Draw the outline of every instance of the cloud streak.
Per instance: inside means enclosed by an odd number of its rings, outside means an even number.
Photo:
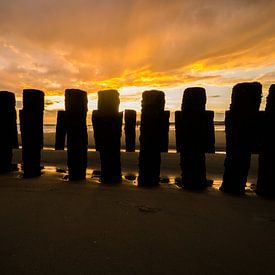
[[[269,84],[271,73],[264,73],[264,67],[275,65],[275,23],[274,16],[275,0],[252,0],[236,1],[214,0],[210,1],[154,0],[104,0],[100,1],[90,0],[60,0],[16,0],[12,1],[2,0],[0,4],[0,73],[1,89],[8,89],[19,93],[24,87],[34,87],[44,89],[49,94],[61,94],[66,87],[78,87],[93,92],[106,87],[144,86],[155,87],[179,87],[191,83],[227,85],[245,77],[251,78],[251,70],[259,71],[259,79]],[[228,77],[228,73],[235,70],[244,70],[242,76]],[[262,75],[258,68],[263,68]]]

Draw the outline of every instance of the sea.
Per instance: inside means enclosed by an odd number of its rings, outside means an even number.
[[[215,125],[216,147],[216,152],[225,153],[225,126],[223,121],[217,121],[213,124]],[[56,124],[44,124],[43,130],[44,132],[44,149],[54,150],[55,144],[55,140]],[[169,132],[169,153],[175,153],[176,151],[175,127],[175,123],[170,123]],[[93,129],[92,125],[88,123],[87,127],[88,133],[88,151],[95,151],[95,145]],[[140,150],[139,149],[139,135],[140,137],[139,124],[136,128],[136,151]],[[125,138],[124,131],[122,131],[121,145],[121,149],[123,152],[126,148],[125,143]],[[18,124],[19,145],[21,149],[20,127]]]
[[[215,127],[215,131],[218,132],[224,132],[225,130],[225,128],[224,121],[215,121],[214,123]],[[55,133],[56,129],[56,124],[44,124],[44,133]],[[169,131],[175,131],[175,125],[174,123],[170,123]],[[91,123],[86,126],[88,127],[88,131],[93,131]],[[19,126],[18,124],[18,128],[19,130]],[[138,129],[138,126],[137,127]]]

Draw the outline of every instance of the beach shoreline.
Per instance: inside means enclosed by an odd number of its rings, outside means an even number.
[[[171,153],[161,153],[161,176],[164,177],[173,178],[180,177],[181,172],[180,167],[180,157],[178,153],[175,152]],[[208,178],[217,181],[221,181],[224,170],[224,166],[225,153],[206,154],[206,169]],[[67,154],[66,150],[63,151],[51,149],[42,150],[41,159],[41,164],[47,166],[58,167],[63,169],[67,169]],[[138,152],[129,152],[121,151],[121,167],[122,171],[125,175],[129,174],[138,175]],[[99,153],[91,149],[88,153],[88,170],[100,170],[100,160]],[[258,165],[258,155],[252,155],[251,160],[251,164],[248,179],[249,184],[256,184],[257,179]],[[21,149],[14,150],[13,162],[20,164],[22,161],[22,153]]]

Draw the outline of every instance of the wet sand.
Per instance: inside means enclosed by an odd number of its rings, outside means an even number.
[[[176,177],[180,176],[180,168],[179,163],[180,161],[179,154],[175,153],[162,153],[161,172],[162,177]],[[223,166],[225,155],[224,153],[217,153],[215,154],[206,154],[206,158],[207,172],[209,178],[216,180],[221,180],[224,168]],[[56,151],[51,149],[47,149],[42,151],[42,162],[44,165],[60,167],[61,168],[66,168],[67,155],[66,151]],[[125,174],[129,173],[133,173],[137,175],[138,171],[138,152],[131,153],[121,152],[121,160],[122,170]],[[88,151],[88,169],[96,170],[100,170],[100,162],[99,153],[94,151]],[[249,174],[249,181],[255,183],[257,175],[257,162],[258,156],[254,154],[252,157],[250,173]],[[21,163],[21,150],[14,150],[14,163]]]
[[[1,274],[183,274],[274,274],[275,266],[274,258],[275,246],[275,201],[260,198],[248,191],[245,197],[235,197],[218,192],[217,185],[222,175],[224,154],[207,155],[208,176],[216,180],[215,185],[202,192],[191,192],[182,189],[173,184],[162,184],[155,189],[138,188],[133,181],[125,181],[119,185],[108,185],[100,184],[97,178],[91,178],[89,169],[86,181],[71,184],[63,180],[64,173],[57,173],[54,166],[66,167],[66,152],[56,152],[49,150],[43,152],[43,163],[47,168],[39,179],[20,179],[20,172],[15,172],[5,176],[0,176],[0,266]],[[172,178],[179,175],[178,154],[163,154],[162,175]],[[124,173],[137,173],[137,153],[131,154],[122,153],[122,165]],[[99,165],[97,152],[89,152],[89,168],[98,169]],[[253,156],[250,178],[251,182],[255,182],[257,169],[257,156]],[[16,151],[14,159],[20,161],[20,151]]]

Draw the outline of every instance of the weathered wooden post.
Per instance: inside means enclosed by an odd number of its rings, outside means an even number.
[[[41,175],[41,169],[40,165],[41,155],[41,149],[43,149],[43,125],[44,103],[44,94],[41,90],[28,89],[24,89],[23,92],[23,108],[20,112],[20,126],[22,142],[22,148],[23,170],[23,176],[27,178],[32,177],[36,177]]]
[[[98,91],[98,110],[93,111],[92,117],[92,121],[94,132],[94,137],[95,141],[96,149],[100,153],[101,167],[101,181],[105,183],[117,183],[121,182],[121,166],[120,151],[121,143],[122,127],[122,123],[123,113],[119,111],[119,106],[120,100],[118,91],[114,90],[107,90],[103,91]]]
[[[270,86],[269,93],[267,99],[265,111],[262,116],[261,125],[261,134],[262,136],[260,144],[259,160],[258,177],[256,191],[257,194],[263,196],[275,196],[275,127],[274,129],[275,121],[275,84]]]
[[[66,137],[67,133],[66,116],[66,111],[62,110],[59,110],[57,114],[56,132],[55,141],[55,150],[64,150],[65,146]]]
[[[205,153],[214,153],[215,151],[214,115],[214,111],[205,111],[206,99],[206,93],[204,88],[196,87],[191,88],[187,88],[184,92],[182,102],[181,111],[177,111],[175,114],[176,138],[177,150],[180,154],[180,163],[182,174],[182,186],[189,189],[199,189],[207,187],[206,169],[205,158]]]
[[[143,92],[142,97],[141,123],[140,130],[140,144],[139,163],[139,167],[138,186],[154,186],[159,184],[160,172],[161,155],[161,151],[166,149],[169,145],[164,144],[165,137],[163,138],[167,124],[167,122],[169,126],[169,115],[168,117],[164,110],[165,102],[165,94],[161,91],[154,90]]]
[[[248,173],[250,167],[251,153],[257,153],[259,149],[259,137],[260,133],[259,129],[260,125],[260,114],[259,109],[261,101],[262,91],[262,85],[256,81],[252,83],[241,83],[234,86],[232,93],[232,99],[229,111],[226,112],[225,120],[226,140],[226,157],[224,165],[224,169],[223,182],[220,190],[224,192],[236,194],[244,194]]]
[[[170,115],[170,111],[164,111],[162,124],[161,127],[161,137],[160,135],[161,143],[161,152],[166,153],[168,152],[169,148],[169,133],[170,121],[169,123]]]
[[[124,125],[125,136],[126,152],[135,152],[136,134],[136,111],[134,110],[128,110],[126,109],[124,113],[125,127]]]
[[[61,145],[60,147],[62,150],[62,143],[65,139],[63,134],[67,133],[67,162],[69,174],[69,180],[82,180],[86,178],[87,160],[88,139],[86,118],[87,118],[88,105],[87,93],[84,91],[76,89],[65,89],[65,113],[59,112],[59,130],[61,141],[59,145]]]
[[[16,119],[16,108],[15,110],[16,103],[15,94],[7,91],[0,91],[0,126],[1,130],[0,137],[0,174],[9,172],[13,170],[12,163],[12,157],[13,155],[12,150],[18,147],[18,139]]]

